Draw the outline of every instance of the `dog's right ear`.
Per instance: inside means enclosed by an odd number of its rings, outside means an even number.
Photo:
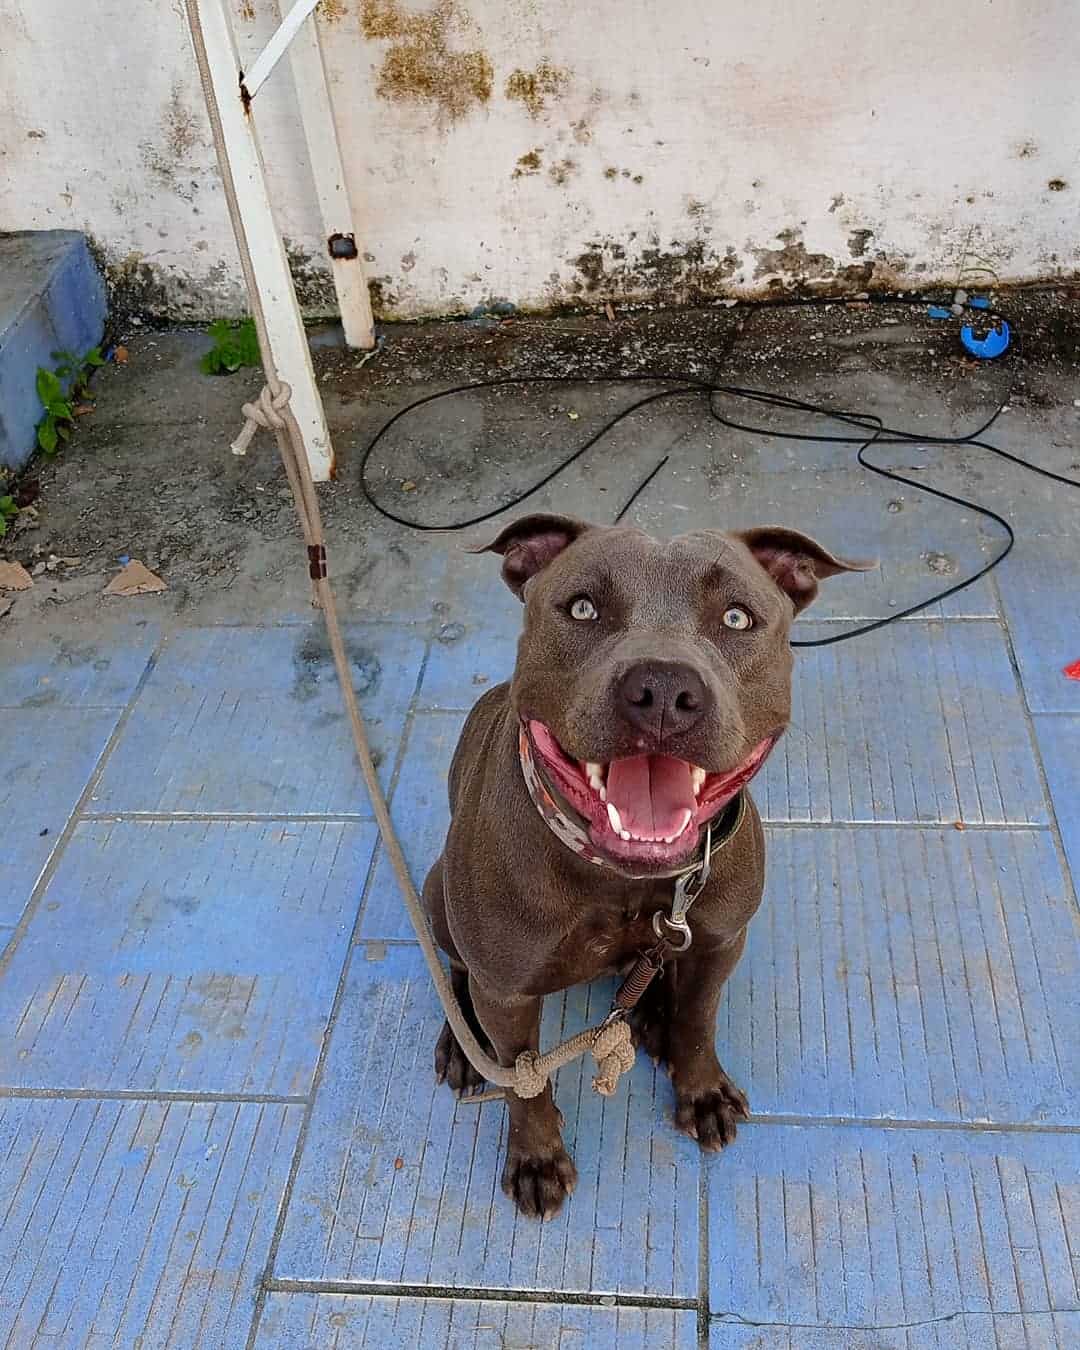
[[[547,566],[570,544],[591,527],[588,523],[569,517],[546,514],[533,514],[519,519],[508,526],[490,543],[468,550],[473,553],[494,552],[502,556],[502,578],[520,600],[524,599],[524,589],[527,582]]]

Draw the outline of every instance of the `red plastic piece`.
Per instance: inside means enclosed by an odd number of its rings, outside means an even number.
[[[1080,681],[1080,660],[1077,660],[1063,668],[1063,673],[1070,679]]]

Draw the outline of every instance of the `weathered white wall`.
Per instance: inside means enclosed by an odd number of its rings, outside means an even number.
[[[461,312],[500,297],[530,307],[634,297],[664,302],[785,287],[909,287],[954,274],[968,240],[1008,280],[1074,275],[1080,263],[1080,27],[1075,0],[713,0],[323,0],[321,19],[338,121],[377,311],[399,316]],[[130,297],[162,312],[198,316],[241,308],[236,266],[180,0],[0,0],[0,228],[72,227],[88,232]],[[286,62],[259,96],[257,107],[283,231],[293,247],[302,297],[311,310],[327,309],[321,234]],[[254,54],[274,24],[273,0],[232,0],[241,45]]]

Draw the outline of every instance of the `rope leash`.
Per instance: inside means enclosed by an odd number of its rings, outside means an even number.
[[[256,402],[243,405],[245,448],[260,427],[274,431],[306,539],[314,604],[321,609],[364,781],[417,937],[448,1020],[462,1050],[479,1074],[499,1087],[512,1089],[520,1098],[537,1097],[557,1070],[590,1050],[598,1066],[592,1087],[602,1095],[613,1095],[621,1075],[633,1066],[634,1055],[629,1024],[620,1016],[579,1033],[544,1053],[523,1051],[509,1070],[486,1055],[467,1023],[438,954],[425,911],[410,874],[378,778],[353,683],[329,576],[321,517],[299,426],[289,404],[290,386],[278,380],[276,389],[265,386]]]
[[[545,1052],[525,1051],[509,1069],[486,1055],[463,1014],[443,966],[420,899],[413,882],[380,785],[354,687],[329,575],[321,514],[298,423],[290,406],[291,388],[279,378],[268,338],[267,324],[225,145],[219,109],[213,86],[197,0],[186,0],[186,9],[228,209],[256,329],[266,384],[255,402],[243,404],[244,427],[230,448],[242,456],[260,428],[273,431],[299,517],[308,555],[314,605],[321,610],[364,782],[419,944],[446,1017],[462,1051],[478,1073],[489,1082],[525,1098],[539,1095],[555,1071],[591,1050],[598,1067],[592,1086],[601,1095],[613,1095],[621,1075],[634,1064],[630,1029],[620,1008],[603,1021]]]

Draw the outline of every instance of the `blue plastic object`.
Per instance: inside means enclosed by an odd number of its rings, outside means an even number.
[[[105,286],[82,235],[72,230],[17,231],[0,235],[0,466],[17,470],[27,462],[35,446],[35,431],[42,412],[35,385],[36,370],[41,366],[54,367],[51,353],[59,348],[83,352],[101,340],[107,309]]]
[[[990,302],[988,298],[984,297],[971,297],[968,302],[969,308],[980,310],[987,310],[990,306]]]
[[[939,306],[933,305],[928,308],[928,314],[932,319],[941,320],[952,318],[951,309]]]
[[[1001,355],[1009,347],[1010,335],[1008,323],[1003,318],[999,325],[994,327],[986,337],[981,339],[976,338],[971,325],[964,325],[961,330],[961,341],[966,350],[978,359],[993,359]]]

